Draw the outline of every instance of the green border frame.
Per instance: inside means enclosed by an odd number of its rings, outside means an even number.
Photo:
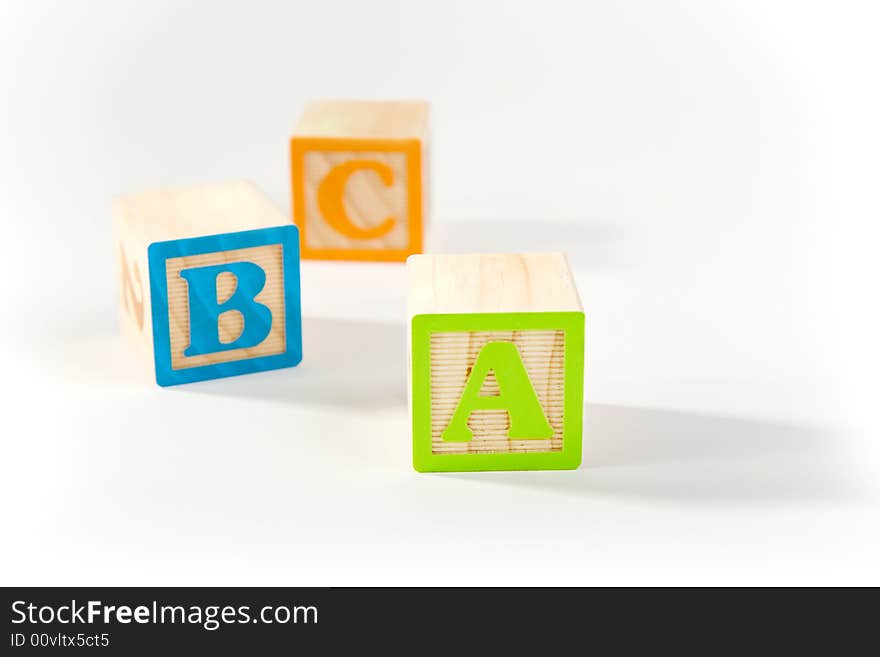
[[[575,469],[580,465],[582,454],[585,318],[584,312],[544,312],[536,313],[426,314],[413,316],[411,325],[413,466],[419,472]],[[565,330],[564,371],[563,447],[560,452],[481,454],[433,454],[431,448],[430,334],[438,332],[512,331],[519,330]]]

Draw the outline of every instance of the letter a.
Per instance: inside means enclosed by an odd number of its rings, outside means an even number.
[[[449,424],[441,436],[444,441],[466,442],[472,440],[473,434],[467,424],[470,415],[476,410],[502,409],[507,411],[510,425],[508,435],[509,439],[550,439],[554,430],[548,423],[517,348],[512,342],[488,342],[479,353],[465,386],[461,398]],[[494,372],[500,394],[495,396],[484,396],[479,393],[490,370]]]
[[[179,275],[187,281],[189,290],[190,344],[183,353],[188,357],[214,353],[227,350],[253,347],[264,341],[271,331],[272,315],[270,308],[254,300],[266,283],[266,274],[262,268],[250,261],[193,268],[181,271]],[[232,342],[222,343],[219,337],[219,317],[227,311],[237,311],[243,316],[244,328],[240,336]],[[236,279],[236,288],[231,297],[221,304],[217,295],[217,277],[224,272],[232,273]]]

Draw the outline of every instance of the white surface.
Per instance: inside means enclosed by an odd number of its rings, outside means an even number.
[[[372,3],[48,3],[4,2],[0,11],[0,214],[4,222],[0,354],[3,370],[1,584],[880,583],[876,397],[877,275],[867,269],[877,245],[877,10],[870,4],[780,2]],[[111,196],[159,186],[249,177],[289,211],[287,137],[306,99],[334,97],[424,97],[433,103],[434,251],[568,251],[588,317],[585,466],[576,472],[420,475],[411,470],[405,384],[403,266],[304,263],[305,361],[297,369],[166,389],[144,382],[117,335],[109,221]]]

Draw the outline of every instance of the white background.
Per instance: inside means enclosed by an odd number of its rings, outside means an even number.
[[[371,2],[4,2],[0,8],[0,214],[3,230],[0,354],[2,361],[2,528],[0,580],[3,584],[777,584],[880,583],[880,513],[876,438],[877,278],[878,94],[877,10],[870,3],[746,2]],[[587,313],[585,462],[580,471],[425,475],[412,471],[405,389],[404,267],[390,264],[303,263],[305,361],[294,369],[161,390],[144,378],[117,333],[114,269],[109,230],[111,196],[157,187],[249,178],[289,213],[288,136],[308,98],[424,98],[432,102],[434,228],[429,251],[568,251]]]

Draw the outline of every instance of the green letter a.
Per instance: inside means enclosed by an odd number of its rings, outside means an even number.
[[[512,342],[488,342],[479,353],[463,391],[461,398],[449,424],[441,436],[444,441],[466,442],[472,440],[473,435],[467,423],[472,411],[483,409],[502,409],[508,412],[510,426],[508,435],[509,439],[550,439],[554,431],[547,421],[516,346]],[[490,370],[494,372],[500,394],[496,396],[483,396],[479,394]]]

